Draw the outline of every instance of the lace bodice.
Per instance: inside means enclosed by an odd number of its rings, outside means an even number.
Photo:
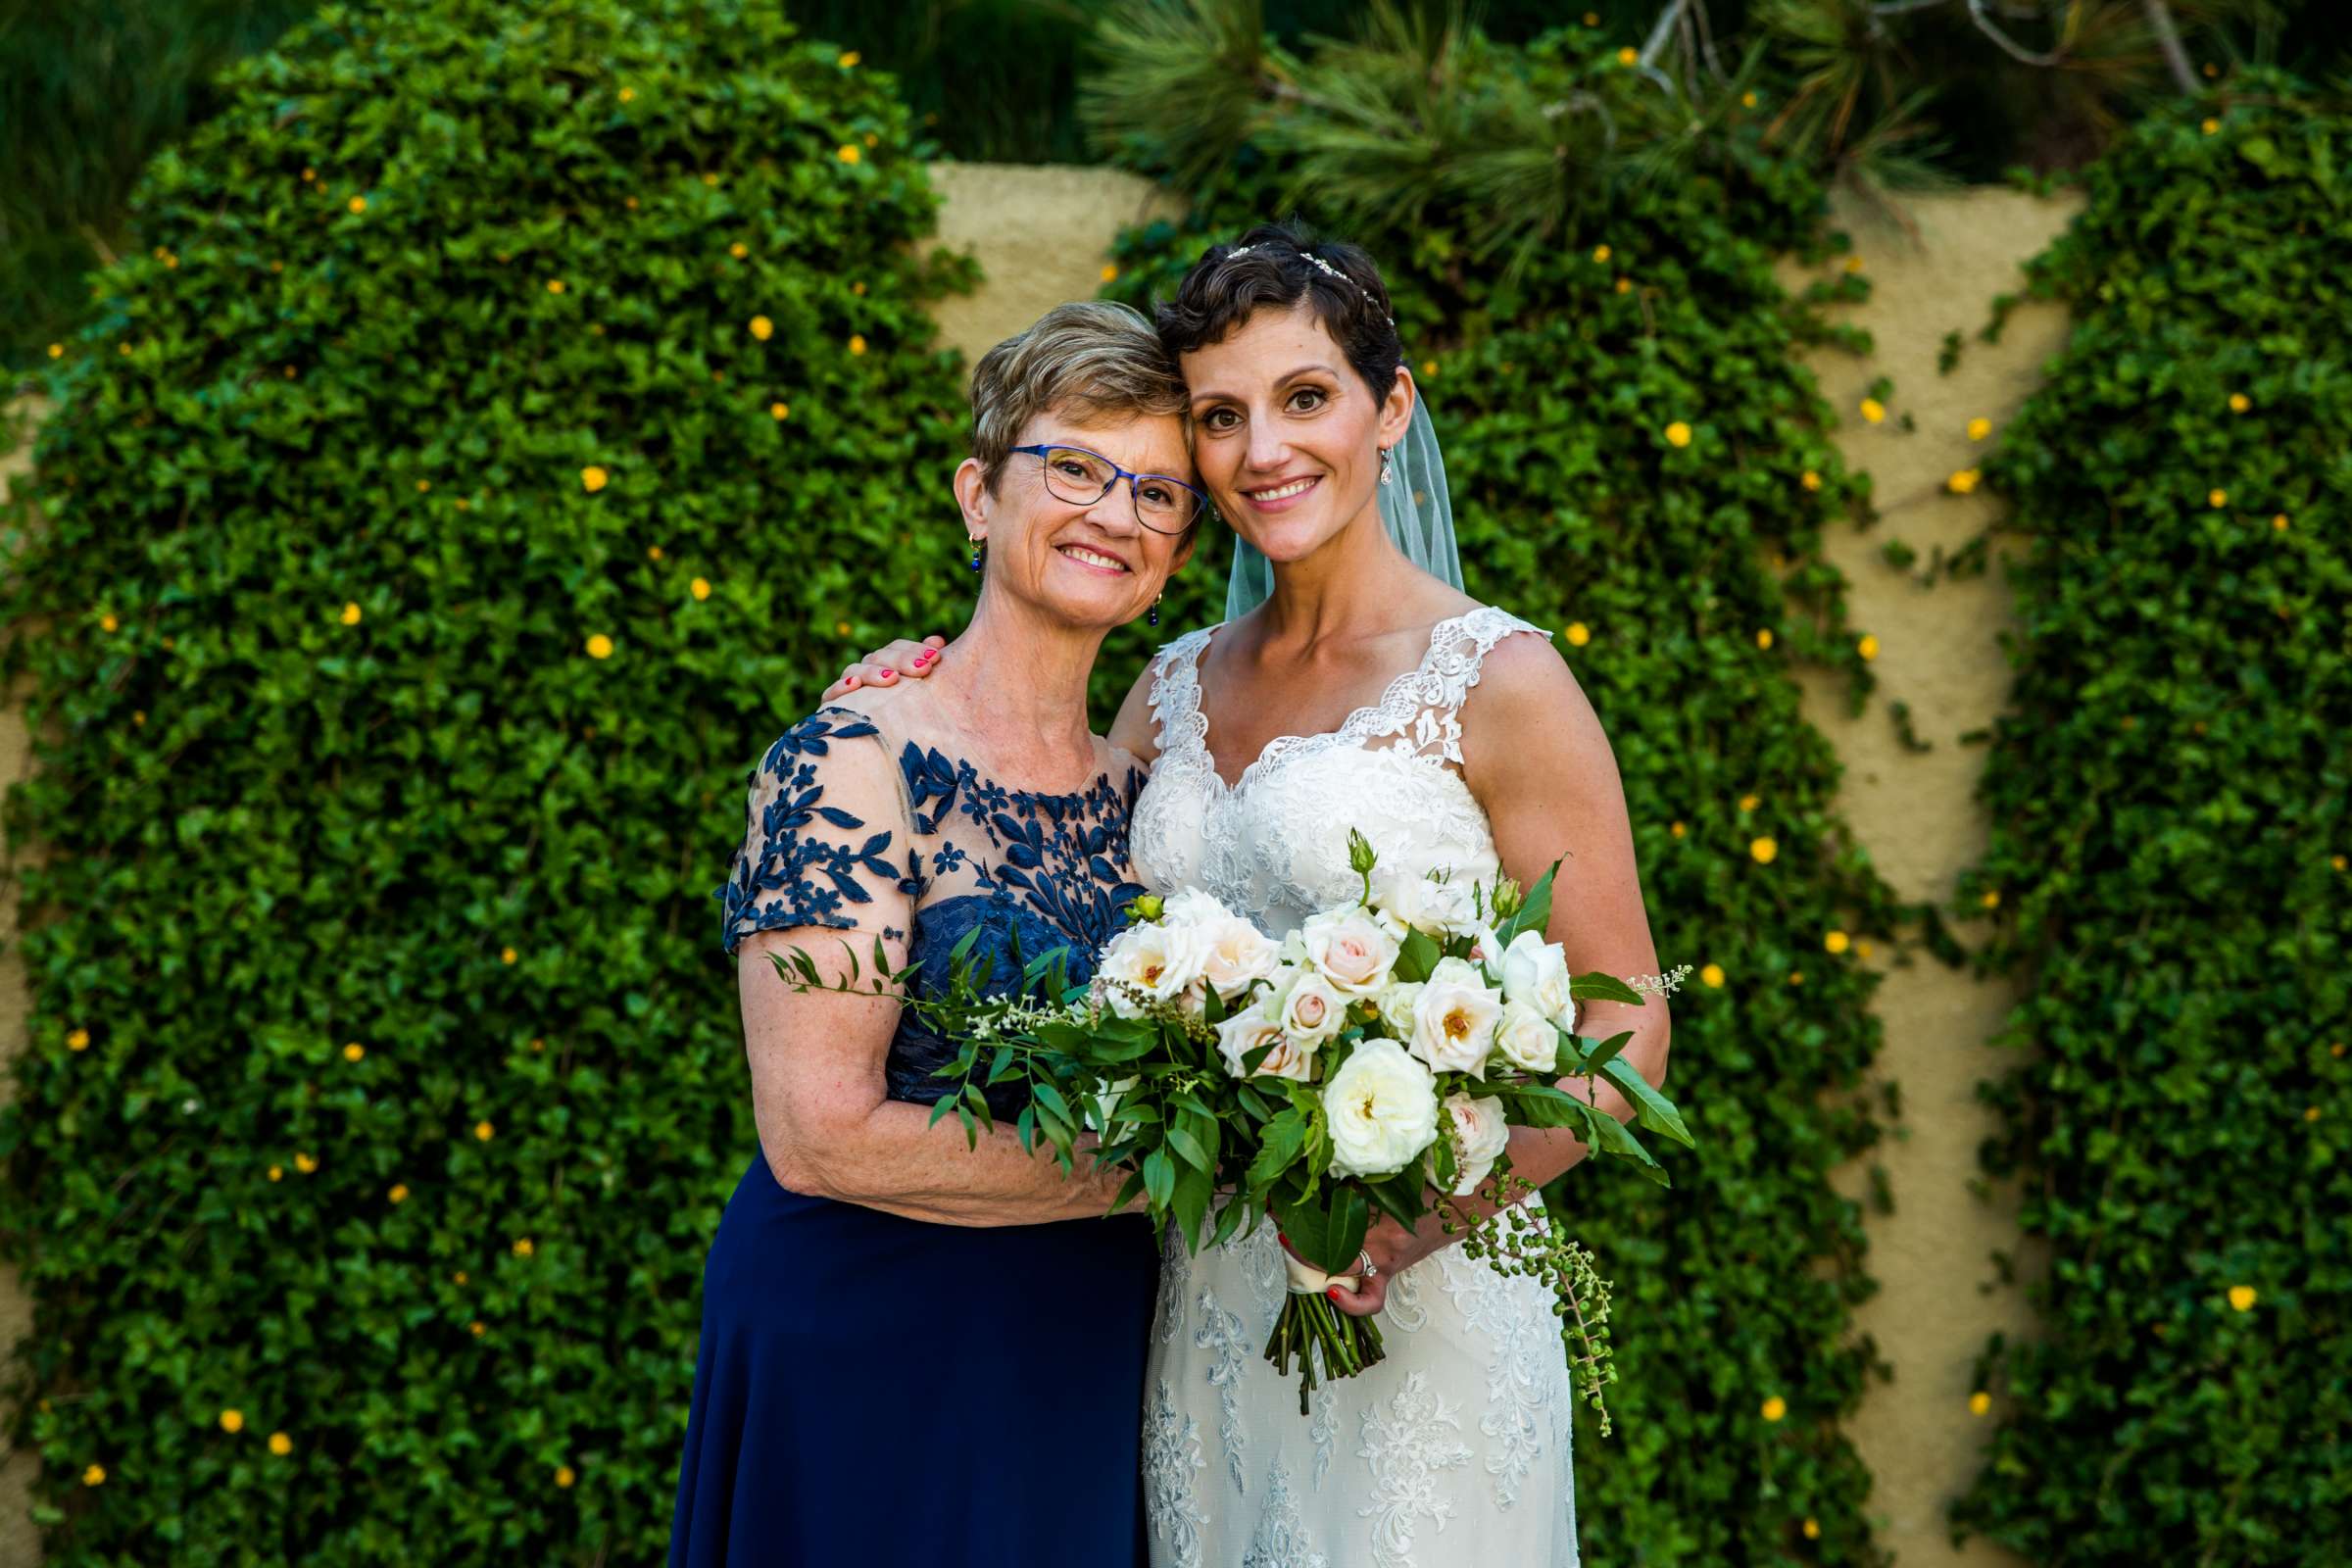
[[[1167,645],[1154,662],[1151,701],[1161,756],[1134,811],[1133,852],[1138,872],[1155,891],[1200,886],[1279,937],[1316,910],[1346,900],[1358,887],[1348,861],[1348,832],[1357,828],[1374,844],[1386,868],[1412,876],[1446,866],[1459,876],[1491,879],[1499,868],[1486,814],[1461,775],[1461,709],[1491,649],[1505,635],[1542,630],[1494,607],[1483,607],[1434,625],[1423,661],[1395,678],[1379,702],[1354,711],[1335,731],[1275,738],[1230,787],[1216,771],[1200,702],[1200,661],[1217,627],[1195,632]]]
[[[1123,926],[1123,906],[1142,891],[1129,870],[1128,824],[1143,773],[1123,752],[1108,751],[1103,769],[1083,791],[1052,795],[1008,788],[915,738],[888,733],[865,712],[829,707],[793,725],[771,746],[748,782],[746,834],[720,889],[723,945],[730,955],[753,932],[811,927],[809,947],[827,930],[860,932],[852,945],[863,963],[876,937],[905,949],[906,960],[921,965],[907,983],[918,994],[934,994],[947,983],[946,956],[970,930],[981,928],[972,958],[989,963],[1000,988],[1017,981],[1022,959],[1066,947],[1072,981],[1089,978],[1094,955]],[[924,1103],[936,1102],[951,1082],[932,1073],[954,1057],[955,1048],[910,1011],[903,1012],[885,1063],[889,1098]],[[1015,1082],[988,1094],[994,1111],[1016,1116],[1026,1098]]]

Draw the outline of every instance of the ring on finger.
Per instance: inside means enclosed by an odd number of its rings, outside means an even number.
[[[1364,1278],[1368,1279],[1377,1276],[1380,1272],[1377,1265],[1373,1261],[1367,1249],[1359,1253],[1360,1268],[1358,1273]]]

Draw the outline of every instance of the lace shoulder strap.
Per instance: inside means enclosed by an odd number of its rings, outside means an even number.
[[[1149,701],[1160,757],[1165,760],[1203,749],[1208,725],[1200,710],[1199,661],[1216,627],[1193,631],[1163,647],[1152,662],[1152,681]]]
[[[1544,629],[1494,606],[1484,606],[1433,626],[1429,650],[1410,679],[1409,709],[1387,715],[1396,720],[1394,751],[1462,764],[1460,710],[1471,690],[1478,684],[1486,656],[1502,638],[1523,632],[1549,637]]]

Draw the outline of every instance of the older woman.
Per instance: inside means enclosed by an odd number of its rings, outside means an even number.
[[[746,835],[721,893],[724,945],[736,957],[760,1150],[728,1204],[708,1259],[701,1347],[674,1514],[671,1568],[758,1564],[1123,1564],[1137,1561],[1142,1535],[1137,1421],[1159,1254],[1142,1215],[1105,1217],[1116,1183],[1021,1150],[1008,1098],[974,1151],[953,1119],[932,1125],[931,1105],[953,1087],[931,1073],[956,1052],[891,997],[843,995],[788,985],[771,959],[797,948],[831,981],[880,949],[918,991],[944,984],[949,952],[971,930],[999,988],[1019,983],[1013,956],[1068,947],[1077,980],[1132,897],[1127,823],[1144,770],[1086,727],[1086,678],[1107,629],[1145,612],[1189,553],[1203,502],[1191,485],[1183,387],[1149,324],[1122,306],[1063,305],[982,359],[973,381],[973,453],[954,477],[980,593],[950,672],[916,685],[868,687],[790,727],[752,776]]]

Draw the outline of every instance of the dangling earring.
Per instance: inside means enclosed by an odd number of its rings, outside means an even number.
[[[1148,619],[1148,624],[1155,628],[1158,623],[1159,619],[1158,612],[1159,606],[1164,598],[1164,592],[1154,598],[1149,612]]]
[[[1380,450],[1380,465],[1381,468],[1379,482],[1383,485],[1393,485],[1395,477],[1391,450],[1383,446]]]
[[[970,568],[974,574],[982,574],[983,564],[986,548],[985,538],[974,538],[969,541],[973,547],[970,563]]]

